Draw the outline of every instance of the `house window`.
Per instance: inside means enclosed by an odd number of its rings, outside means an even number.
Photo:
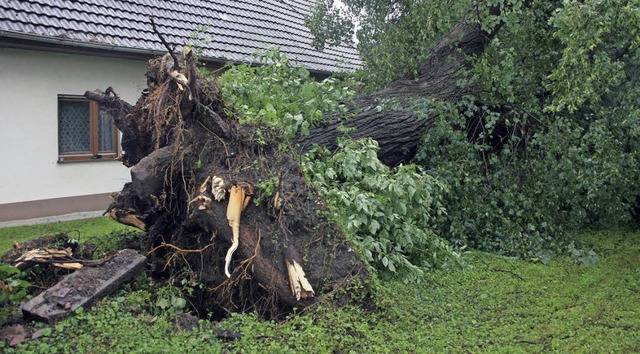
[[[118,132],[114,125],[112,116],[97,103],[80,96],[58,95],[58,136],[59,162],[67,162],[89,160],[107,160],[117,158],[118,150]]]

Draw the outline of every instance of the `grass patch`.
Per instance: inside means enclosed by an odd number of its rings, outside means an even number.
[[[169,317],[157,316],[146,313],[136,313],[140,309],[131,305],[128,298],[118,297],[105,300],[89,311],[80,310],[75,316],[50,327],[41,325],[44,337],[39,340],[20,346],[14,352],[47,353],[64,353],[68,352],[89,353],[177,353],[181,352],[212,353],[220,352],[221,344],[214,340],[214,335],[207,335],[203,329],[184,332],[175,331],[173,322]],[[199,321],[204,328],[209,324],[205,321]],[[9,348],[3,348],[7,354],[14,351]]]
[[[358,308],[334,309],[327,307],[293,318],[282,324],[260,324],[252,316],[238,315],[227,321],[239,332],[245,334],[243,340],[233,345],[233,350],[279,352],[294,352],[299,349],[308,352],[509,352],[640,352],[640,232],[601,232],[582,235],[582,244],[591,244],[600,255],[599,264],[583,266],[578,258],[562,257],[547,266],[478,252],[474,253],[474,269],[463,271],[430,273],[419,285],[394,281],[382,282],[378,312],[368,314]]]
[[[113,233],[129,231],[137,229],[120,224],[107,217],[96,218],[32,225],[0,228],[0,255],[10,250],[15,242],[22,242],[40,236],[57,234],[62,232],[66,233],[82,242],[89,240],[93,237],[107,235]]]
[[[5,352],[159,352],[274,352],[283,353],[306,352],[365,352],[376,353],[399,352],[489,352],[509,353],[530,352],[562,352],[581,353],[604,352],[640,352],[640,231],[589,232],[579,237],[579,243],[597,252],[598,261],[585,263],[579,254],[559,258],[546,265],[477,252],[473,253],[473,268],[468,270],[429,273],[420,284],[397,281],[376,281],[378,309],[372,313],[354,306],[336,309],[328,298],[316,307],[295,315],[282,322],[262,321],[252,314],[235,314],[220,323],[201,321],[201,329],[190,332],[174,331],[171,313],[159,313],[153,304],[158,302],[161,293],[172,293],[141,285],[150,280],[140,278],[132,286],[105,300],[98,306],[51,327],[43,339],[27,342],[14,349],[0,347]],[[239,341],[224,341],[217,339],[215,332],[225,330],[243,335]]]

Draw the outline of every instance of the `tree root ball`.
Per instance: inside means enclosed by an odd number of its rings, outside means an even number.
[[[147,251],[156,274],[199,282],[201,290],[190,299],[199,310],[222,315],[237,311],[254,311],[265,316],[274,317],[315,304],[324,294],[337,291],[355,281],[363,281],[369,276],[364,262],[352,251],[340,227],[326,217],[330,214],[325,203],[306,182],[297,156],[277,148],[282,140],[267,128],[259,126],[240,126],[234,117],[226,115],[216,85],[198,73],[192,53],[186,50],[177,71],[171,55],[149,61],[147,75],[148,88],[133,107],[119,99],[112,89],[101,92],[87,92],[86,96],[107,107],[123,136],[123,163],[131,168],[132,179],[116,197],[109,209],[110,214],[121,222],[135,224],[148,232]],[[229,216],[231,204],[229,191],[233,188],[243,188],[242,208],[237,232],[238,248],[229,259],[229,278],[225,273],[225,258],[234,240],[233,223]],[[286,264],[296,254],[296,262],[312,290],[297,294]]]

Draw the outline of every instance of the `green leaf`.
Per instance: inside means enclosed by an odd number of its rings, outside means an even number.
[[[371,234],[375,234],[380,228],[380,224],[374,219],[370,221],[369,226],[369,230]]]

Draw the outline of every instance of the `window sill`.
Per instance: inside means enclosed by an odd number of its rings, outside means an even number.
[[[116,161],[120,161],[119,156],[112,154],[107,155],[99,155],[95,156],[91,155],[62,155],[58,157],[57,163],[59,164],[93,162]]]

